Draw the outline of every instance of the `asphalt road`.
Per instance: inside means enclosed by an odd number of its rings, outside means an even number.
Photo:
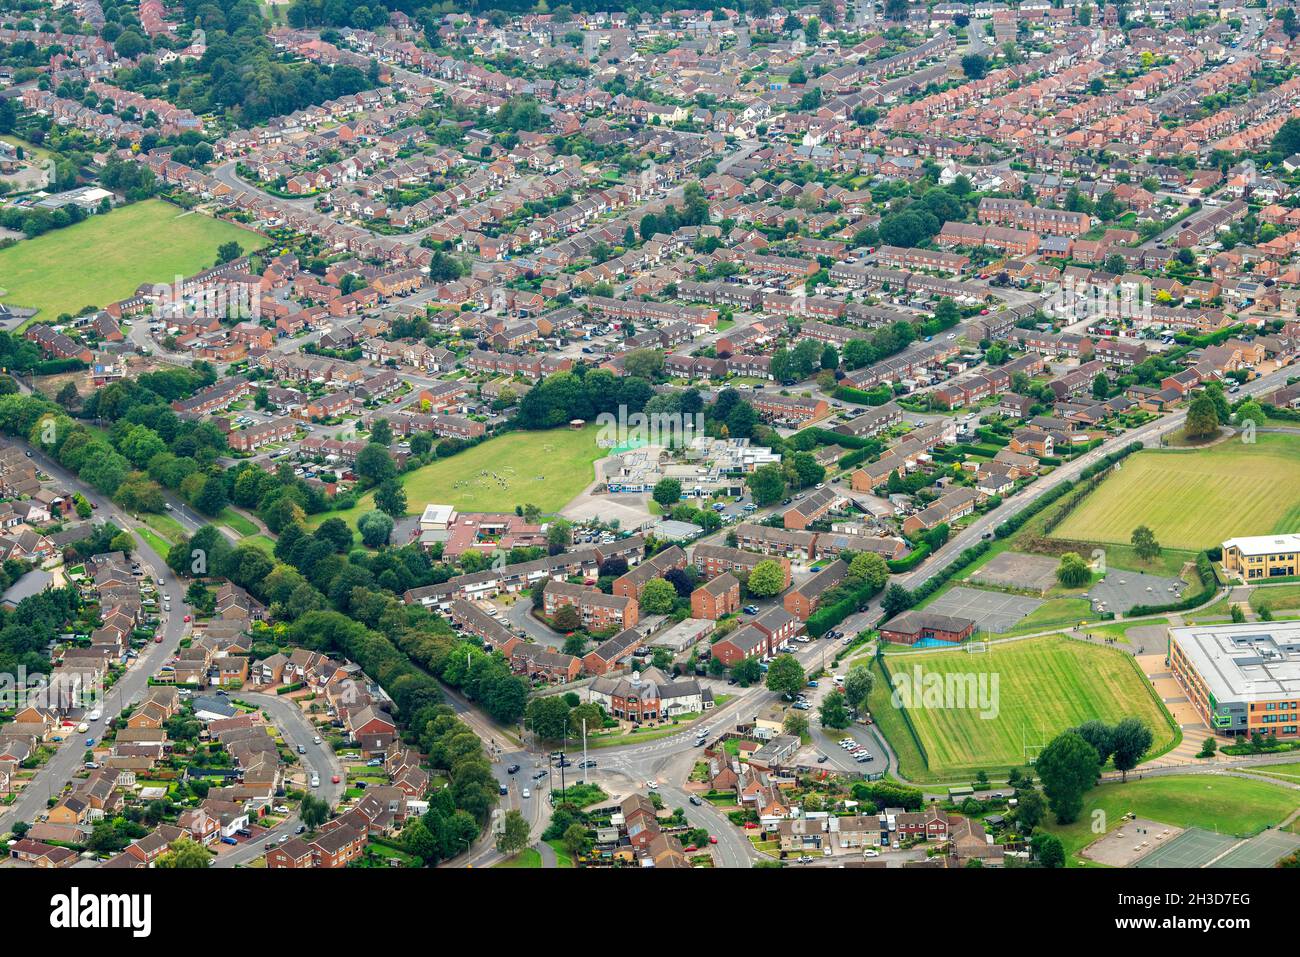
[[[160,604],[171,602],[172,612],[160,611],[162,643],[148,643],[120,680],[106,693],[101,721],[94,723],[87,735],[69,733],[53,756],[36,774],[13,805],[0,813],[0,828],[6,829],[19,820],[31,823],[43,812],[50,797],[57,796],[83,765],[86,738],[99,738],[100,731],[130,703],[142,698],[147,689],[149,677],[176,653],[188,628],[183,619],[191,611],[184,603],[184,589],[167,567],[163,558],[136,534],[136,554],[148,576],[155,581],[161,576],[166,584],[158,586]],[[98,516],[111,520],[121,528],[133,529],[136,524],[109,499],[91,488],[35,449],[31,457],[41,470],[82,493],[97,509]]]
[[[50,797],[57,796],[82,768],[86,738],[100,738],[100,732],[129,705],[142,699],[148,688],[148,681],[176,652],[189,627],[183,619],[194,612],[184,601],[184,585],[175,578],[162,557],[136,533],[136,556],[150,580],[164,579],[165,584],[158,587],[160,604],[171,603],[172,612],[160,611],[162,642],[146,644],[121,679],[107,692],[101,708],[103,716],[85,735],[72,733],[38,772],[13,804],[0,813],[0,830],[7,830],[16,821],[34,822],[45,810]],[[335,808],[344,792],[343,767],[327,744],[314,745],[315,731],[297,705],[275,696],[246,692],[240,697],[265,709],[290,743],[304,745],[308,753],[302,756],[305,767],[321,776],[317,794]],[[31,457],[41,470],[81,493],[97,507],[97,516],[134,532],[136,523],[110,500],[35,449]],[[264,853],[262,842],[251,842],[218,857],[215,867],[229,867],[244,864]],[[295,814],[273,830],[272,834],[292,833],[300,818]],[[331,780],[336,773],[341,779],[337,786]]]

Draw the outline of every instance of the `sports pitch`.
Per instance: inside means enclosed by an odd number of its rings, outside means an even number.
[[[1024,765],[1057,733],[1095,717],[1113,723],[1130,716],[1141,718],[1153,731],[1153,754],[1173,743],[1175,732],[1142,676],[1126,653],[1061,637],[1044,637],[990,645],[987,652],[939,651],[886,655],[886,662],[896,682],[914,682],[915,669],[975,688],[980,700],[994,702],[995,708],[973,706],[949,694],[939,707],[914,697],[903,710],[894,706],[890,684],[879,675],[872,697],[871,713],[898,753],[903,777],[920,781],[954,781],[973,776],[978,770],[997,771]]]
[[[514,432],[489,440],[447,459],[440,459],[400,477],[408,495],[407,514],[419,515],[428,503],[450,504],[461,512],[513,512],[516,505],[535,504],[545,513],[555,513],[595,480],[594,462],[607,453],[596,444],[597,426],[590,425],[581,430],[558,429],[541,432]],[[359,516],[373,509],[373,493],[368,493],[350,510],[314,514],[308,524],[314,526],[331,517],[341,517],[353,528]]]
[[[1094,542],[1128,544],[1134,527],[1148,525],[1164,547],[1194,551],[1217,545],[1228,537],[1300,531],[1300,484],[1294,480],[1300,461],[1300,436],[1262,433],[1250,444],[1234,439],[1201,450],[1147,450],[1128,457],[1053,531],[1053,537]]]
[[[38,308],[38,319],[48,321],[65,312],[75,314],[88,304],[102,307],[132,294],[141,283],[172,283],[178,275],[187,276],[214,265],[219,245],[234,240],[250,253],[267,242],[261,235],[233,224],[198,213],[191,213],[161,200],[146,200],[87,218],[84,222],[0,249],[0,299],[9,305]]]

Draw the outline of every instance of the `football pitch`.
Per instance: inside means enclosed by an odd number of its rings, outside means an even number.
[[[1061,637],[1045,637],[990,645],[983,654],[949,650],[886,655],[893,685],[878,673],[870,712],[899,755],[901,776],[918,781],[961,781],[981,770],[1002,771],[1029,763],[1055,734],[1093,718],[1113,723],[1125,717],[1138,717],[1153,731],[1153,755],[1174,744],[1175,731],[1130,657],[1123,652]],[[890,687],[900,689],[897,708]]]
[[[516,505],[536,504],[543,513],[555,513],[595,480],[594,462],[607,453],[595,443],[598,429],[594,424],[580,430],[560,429],[536,432],[517,431],[487,441],[447,459],[440,459],[400,477],[407,493],[407,514],[419,515],[428,503],[450,504],[462,512],[513,512]],[[341,517],[354,528],[358,517],[373,508],[373,493],[366,493],[352,509],[320,513],[311,517],[308,523],[313,528],[329,517]]]
[[[1053,531],[1053,537],[1092,542],[1128,544],[1134,527],[1148,525],[1163,547],[1196,551],[1217,545],[1229,537],[1300,531],[1300,484],[1294,480],[1300,461],[1300,436],[1260,433],[1252,444],[1233,439],[1203,450],[1147,450],[1130,456]]]
[[[0,250],[0,300],[11,306],[37,308],[39,320],[51,321],[63,313],[77,314],[84,306],[103,306],[131,295],[141,283],[172,283],[178,275],[187,276],[215,265],[219,245],[234,240],[248,253],[265,245],[265,238],[245,228],[201,214],[188,212],[168,202],[154,199],[128,205]]]

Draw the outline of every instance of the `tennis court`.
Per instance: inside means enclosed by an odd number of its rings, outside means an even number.
[[[1300,844],[1300,836],[1286,832],[1273,830],[1266,830],[1231,850],[1213,863],[1211,868],[1270,868],[1281,858],[1293,852]]]
[[[1223,835],[1191,827],[1170,842],[1157,847],[1133,865],[1138,868],[1202,868],[1240,840],[1230,835]]]
[[[966,618],[974,621],[978,631],[1005,632],[1013,628],[1020,620],[1043,604],[1041,600],[1018,595],[967,588],[958,586],[940,595],[926,606],[926,610],[956,617]]]

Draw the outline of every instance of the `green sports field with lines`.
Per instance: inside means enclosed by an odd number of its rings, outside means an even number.
[[[513,512],[516,505],[534,504],[547,514],[556,513],[595,479],[594,463],[608,452],[595,443],[599,429],[594,423],[580,430],[515,431],[487,441],[449,458],[438,460],[400,476],[408,497],[407,513],[419,515],[428,503],[450,504],[462,512]],[[354,528],[358,517],[373,508],[373,493],[367,492],[352,509],[320,513],[309,518],[308,525],[314,527],[330,517],[340,517]]]
[[[1219,544],[1228,537],[1300,531],[1300,484],[1294,479],[1300,466],[1300,436],[1260,433],[1253,444],[1233,439],[1202,450],[1150,450],[1131,455],[1052,532],[1053,537],[1103,543],[1128,543],[1133,529],[1142,524],[1150,526],[1163,547],[1198,551]]]
[[[1129,655],[1120,651],[1062,637],[1046,637],[991,644],[983,654],[944,650],[888,654],[885,661],[895,681],[916,688],[915,671],[961,682],[968,693],[966,703],[950,695],[938,702],[900,696],[904,709],[894,707],[889,686],[876,665],[877,683],[871,699],[870,712],[900,758],[900,774],[909,780],[955,782],[970,780],[977,771],[999,772],[1028,763],[1034,752],[1025,746],[1041,746],[1062,731],[1094,718],[1113,723],[1130,716],[1139,718],[1153,731],[1153,755],[1175,744],[1177,733]],[[977,706],[969,706],[971,687],[978,693]],[[931,679],[922,678],[923,692]]]
[[[266,239],[251,230],[198,213],[189,212],[162,200],[153,199],[127,205],[68,227],[26,240],[0,251],[0,293],[7,305],[38,308],[38,320],[51,321],[64,312],[75,314],[87,305],[103,306],[132,294],[141,283],[172,283],[178,275],[187,276],[215,264],[218,246],[233,239],[249,253],[265,245]]]

